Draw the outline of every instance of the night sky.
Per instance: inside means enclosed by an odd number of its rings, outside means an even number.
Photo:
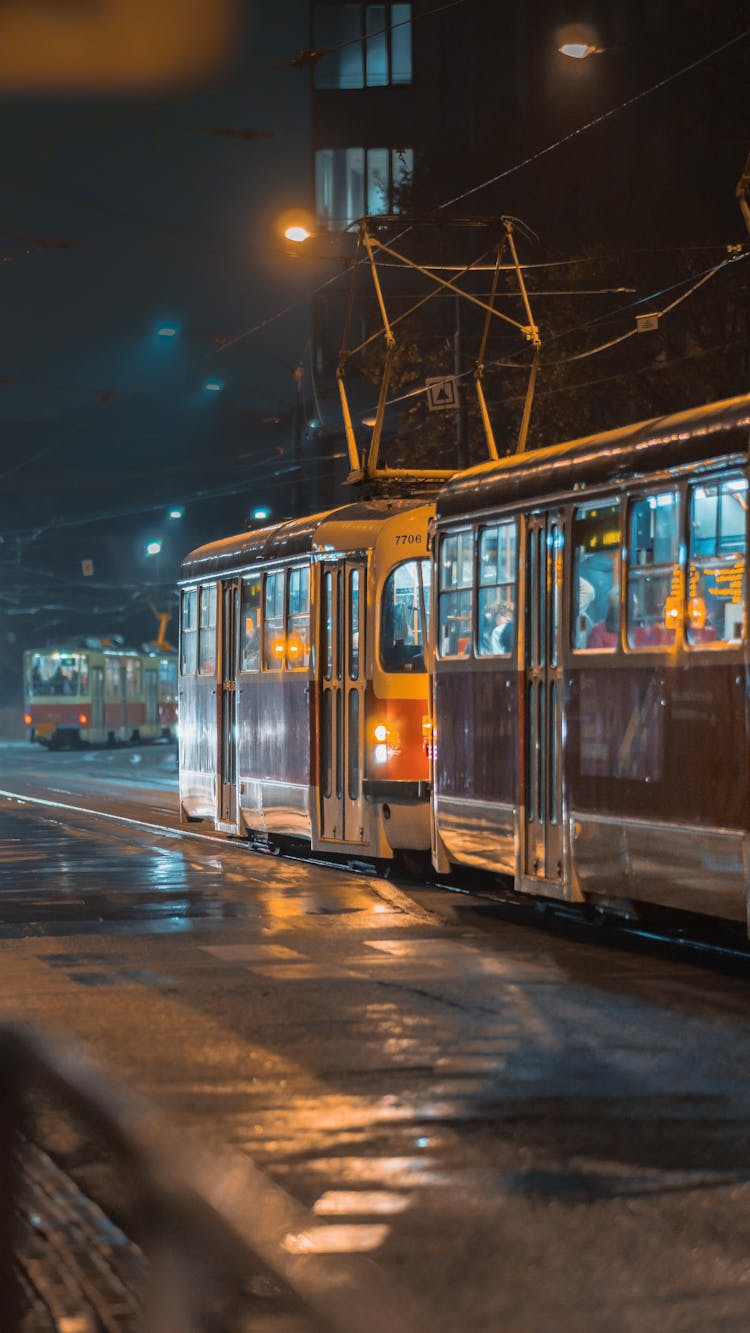
[[[67,630],[149,636],[155,625],[137,585],[151,582],[155,601],[167,597],[181,557],[192,545],[242,526],[250,503],[267,503],[282,517],[289,493],[287,478],[262,494],[269,459],[287,463],[289,413],[295,402],[294,367],[306,358],[309,272],[288,256],[273,226],[282,209],[309,202],[308,75],[286,64],[307,38],[307,5],[298,0],[242,6],[231,59],[212,80],[183,92],[128,97],[5,97],[0,107],[0,533],[0,629],[6,662],[33,625],[45,637]],[[217,350],[215,339],[235,339],[291,303],[296,309],[234,347]],[[165,540],[159,561],[145,559],[144,542],[155,536]],[[217,487],[237,492],[213,504],[191,498]],[[171,341],[155,335],[161,322],[176,322],[181,334]],[[178,503],[186,510],[181,521],[165,519],[165,508]],[[94,559],[94,577],[84,580],[80,562]],[[203,390],[206,380],[221,381],[222,393]]]

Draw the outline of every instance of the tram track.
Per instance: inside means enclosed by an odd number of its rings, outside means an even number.
[[[210,844],[257,856],[281,856],[286,861],[379,880],[379,894],[398,910],[408,911],[424,920],[453,918],[457,903],[480,914],[492,912],[523,925],[579,934],[580,940],[615,947],[622,946],[671,951],[672,956],[688,962],[727,966],[750,972],[750,947],[729,939],[713,921],[700,919],[686,927],[659,928],[658,924],[631,921],[598,907],[581,907],[545,899],[527,899],[498,883],[486,883],[491,878],[479,872],[464,874],[461,880],[446,880],[443,875],[417,877],[406,874],[384,878],[382,866],[353,859],[333,858],[241,838],[230,838],[219,832],[206,832],[172,822],[159,822],[93,806],[57,800],[21,790],[0,789],[0,799],[96,818],[163,837]],[[427,906],[413,896],[415,892],[437,895]],[[152,811],[172,815],[168,807],[152,806]]]

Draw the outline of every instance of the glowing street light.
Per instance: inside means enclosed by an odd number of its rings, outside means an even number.
[[[579,61],[584,60],[594,54],[603,54],[604,50],[597,41],[599,35],[594,28],[587,24],[576,24],[558,30],[556,43],[558,52],[570,59]]]
[[[206,380],[203,386],[205,392],[221,392],[223,388],[223,382],[216,380]]]
[[[168,515],[169,519],[176,520],[182,518],[184,512],[180,507],[176,507],[169,510]]]
[[[252,519],[255,521],[262,521],[268,519],[270,516],[270,509],[265,507],[259,507],[252,511]]]
[[[162,540],[152,540],[146,544],[145,550],[147,556],[155,557],[161,553],[162,547]]]
[[[593,54],[603,54],[603,49],[592,45],[577,43],[566,43],[558,48],[561,54],[573,59],[582,60]]]
[[[156,336],[163,338],[172,338],[176,337],[179,331],[177,326],[173,324],[162,324],[156,328]]]

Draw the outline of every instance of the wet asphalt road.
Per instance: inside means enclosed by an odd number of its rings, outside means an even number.
[[[0,788],[161,824],[163,832],[76,811],[0,798],[0,1018],[21,1017],[73,1033],[160,1107],[169,1121],[210,1146],[240,1149],[336,1233],[343,1251],[365,1248],[384,1272],[420,1294],[436,1329],[677,1333],[746,1329],[750,1318],[750,970],[731,976],[662,954],[619,949],[499,919],[471,902],[426,891],[408,896],[384,881],[253,854],[245,846],[177,831],[174,756],[169,749],[49,755],[18,746],[0,746]]]

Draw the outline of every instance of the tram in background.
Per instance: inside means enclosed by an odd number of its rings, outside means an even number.
[[[286,836],[308,839],[313,849],[384,860],[400,849],[429,852],[428,758],[423,730],[429,704],[424,650],[429,614],[428,525],[435,507],[417,500],[381,500],[361,503],[219,541],[189,554],[181,569],[179,752],[181,818],[210,820],[218,829],[272,842]]]
[[[745,575],[748,534],[748,454],[750,395],[476,467],[449,481],[438,495],[434,531],[434,677],[432,761],[433,860],[438,869],[471,866],[511,876],[518,892],[629,911],[639,901],[747,923],[750,879],[750,698]]]
[[[131,651],[88,641],[76,645],[30,650],[24,654],[24,720],[30,740],[52,749],[94,744],[137,743],[161,738],[173,740],[177,729],[177,658],[175,653]]]

